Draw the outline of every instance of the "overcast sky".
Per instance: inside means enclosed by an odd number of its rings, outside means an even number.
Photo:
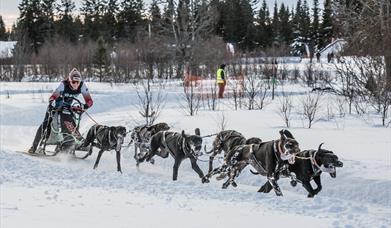
[[[18,6],[22,0],[0,0],[0,15],[2,16],[5,23],[7,27],[11,27],[12,25],[16,20],[18,18],[19,12]],[[286,4],[290,9],[296,5],[297,0],[266,0],[267,4],[271,9],[271,13],[274,6],[274,2],[277,1],[278,6],[282,3]],[[75,4],[76,2],[76,6],[78,9],[81,5],[82,0],[74,0]],[[319,0],[319,4],[322,9],[323,7],[323,0]],[[313,0],[307,0],[310,5],[311,8]],[[150,0],[144,0],[145,3],[148,4],[152,1]],[[259,0],[260,4],[261,4],[263,0]],[[121,0],[119,0],[120,3]]]

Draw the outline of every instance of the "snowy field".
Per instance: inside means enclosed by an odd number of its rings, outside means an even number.
[[[337,176],[334,180],[327,174],[322,174],[323,190],[314,198],[307,198],[307,193],[302,186],[291,187],[288,179],[281,179],[279,183],[284,196],[279,198],[272,192],[268,194],[256,193],[267,178],[252,175],[247,167],[237,180],[238,188],[221,189],[222,183],[212,179],[210,184],[203,184],[191,168],[189,160],[185,160],[179,169],[178,182],[171,181],[173,159],[156,157],[154,165],[142,163],[137,170],[133,157],[133,147],[122,149],[122,174],[116,172],[115,152],[104,152],[98,169],[92,170],[97,153],[85,160],[76,160],[64,153],[50,159],[34,157],[15,152],[30,148],[36,129],[43,119],[50,91],[56,87],[58,83],[0,83],[0,89],[0,224],[0,228],[49,227],[184,227],[308,227],[391,227],[391,129],[379,127],[379,116],[368,114],[365,118],[354,115],[338,116],[336,110],[333,118],[326,118],[326,105],[335,106],[336,102],[332,96],[323,96],[320,118],[311,129],[305,128],[306,123],[298,113],[300,109],[298,100],[309,89],[296,85],[287,85],[282,89],[294,93],[295,105],[290,130],[299,142],[301,149],[315,149],[324,141],[324,148],[333,151],[345,165],[337,170]],[[167,101],[157,122],[166,122],[176,131],[194,132],[195,127],[200,127],[202,136],[218,132],[222,116],[227,120],[227,129],[234,129],[249,137],[257,136],[265,141],[277,139],[279,130],[284,128],[284,123],[277,112],[278,100],[271,102],[262,110],[234,110],[230,100],[226,99],[218,103],[218,111],[210,111],[202,108],[197,116],[188,116],[180,107],[182,88],[173,85],[166,87]],[[130,129],[141,121],[136,107],[137,97],[134,86],[88,83],[95,104],[88,112],[98,123],[106,125],[122,125]],[[80,130],[83,134],[94,123],[84,114]],[[206,138],[203,143],[210,149],[213,138]],[[207,163],[199,161],[201,169],[206,173]],[[200,160],[208,160],[204,155]]]

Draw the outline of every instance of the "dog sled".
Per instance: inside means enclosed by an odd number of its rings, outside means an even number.
[[[49,121],[47,121],[47,125],[43,127],[41,137],[36,152],[32,156],[55,156],[62,151],[73,155],[74,157],[82,159],[88,157],[88,148],[80,148],[85,140],[79,132],[80,121],[84,110],[84,104],[76,98],[71,98],[71,102],[61,102],[61,104],[54,108],[50,106],[48,107],[47,111],[49,115]]]

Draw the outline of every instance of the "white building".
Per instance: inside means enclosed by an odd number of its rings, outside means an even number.
[[[333,53],[335,55],[340,52],[341,52],[344,46],[347,42],[345,40],[341,39],[336,39],[321,50],[320,49],[320,54],[321,54],[320,58],[327,58],[328,54]]]
[[[13,55],[13,50],[17,42],[18,41],[0,41],[0,59],[9,58],[11,58]]]

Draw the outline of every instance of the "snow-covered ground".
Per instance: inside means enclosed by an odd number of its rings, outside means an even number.
[[[299,109],[299,99],[308,89],[295,85],[284,86],[284,90],[293,92],[295,100],[291,131],[299,142],[302,149],[314,149],[324,141],[324,147],[335,152],[344,163],[344,167],[337,170],[337,178],[333,179],[327,174],[322,175],[323,190],[314,198],[306,198],[307,193],[301,186],[291,187],[287,178],[279,181],[284,197],[278,197],[273,193],[266,194],[256,193],[267,178],[253,176],[246,168],[238,179],[238,188],[221,189],[222,182],[213,180],[208,184],[203,184],[191,167],[189,161],[184,161],[179,170],[179,181],[171,181],[173,158],[162,159],[157,157],[154,165],[143,164],[137,169],[133,160],[133,148],[124,148],[122,154],[122,174],[116,172],[115,153],[105,152],[97,170],[92,170],[96,154],[85,160],[76,160],[64,153],[52,158],[31,157],[15,151],[26,150],[30,146],[36,130],[43,118],[47,100],[52,89],[56,87],[58,83],[0,83],[0,228],[25,227],[225,227],[284,227],[391,227],[391,128],[378,127],[379,118],[372,115],[364,118],[353,115],[335,117],[329,120],[325,117],[325,106],[337,104],[332,96],[323,98],[323,109],[320,120],[310,129],[304,128],[306,124],[297,113]],[[202,135],[217,133],[222,116],[227,120],[227,129],[234,129],[249,137],[257,136],[265,141],[276,139],[284,124],[277,112],[277,99],[262,110],[234,110],[228,99],[218,103],[219,112],[201,109],[197,116],[188,116],[180,107],[181,89],[174,84],[166,88],[167,102],[158,121],[167,123],[177,131],[193,132],[199,126]],[[107,125],[123,125],[130,129],[140,120],[136,107],[137,97],[133,86],[87,83],[95,102],[89,113],[97,122]],[[86,132],[93,123],[85,114],[81,126],[81,133]],[[208,169],[205,155],[199,163],[204,172]],[[209,149],[213,138],[206,138],[203,142]]]

